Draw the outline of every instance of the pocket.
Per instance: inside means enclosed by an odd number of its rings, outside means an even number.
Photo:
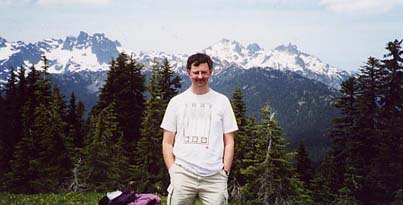
[[[168,194],[169,193],[173,193],[172,192],[174,188],[172,185],[173,184],[170,184],[167,189]]]
[[[224,192],[224,199],[222,200],[224,200],[222,204],[224,205],[228,205],[228,199],[229,197],[228,192],[226,189]]]
[[[225,170],[223,169],[222,168],[221,172],[225,177],[229,177],[228,176]]]
[[[170,205],[172,204],[172,198],[174,190],[174,187],[172,185],[171,183],[167,189],[168,193],[167,200],[167,204]]]

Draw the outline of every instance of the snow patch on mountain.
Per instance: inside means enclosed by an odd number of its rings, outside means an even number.
[[[80,32],[77,37],[69,36],[64,39],[46,39],[35,43],[26,45],[22,42],[10,43],[4,39],[0,39],[0,45],[4,45],[0,49],[0,73],[5,70],[6,67],[15,66],[13,65],[28,67],[35,65],[39,67],[44,66],[40,59],[41,56],[46,56],[49,61],[49,67],[48,71],[51,73],[61,73],[87,71],[105,71],[109,69],[109,64],[112,58],[116,58],[119,54],[118,48],[122,45],[117,41],[112,41],[103,34],[101,33],[97,33],[92,36],[84,32]]]
[[[126,49],[122,49],[121,51],[128,53],[129,51],[137,61],[139,63],[144,65],[146,69],[146,70],[150,69],[152,65],[156,62],[162,62],[162,60],[166,58],[175,72],[180,73],[185,73],[186,71],[186,64],[188,56],[189,55],[173,54],[168,54],[164,52],[157,52],[153,51],[149,52],[141,52],[143,51],[135,52],[131,52],[130,51]]]
[[[45,55],[49,63],[49,72],[62,74],[86,71],[90,72],[107,71],[112,58],[118,57],[119,53],[124,51],[129,55],[133,55],[136,61],[144,65],[146,69],[150,69],[154,62],[160,62],[165,58],[167,58],[174,70],[179,73],[186,73],[186,61],[189,55],[175,54],[170,54],[162,52],[154,52],[133,51],[127,48],[123,48],[119,42],[110,40],[103,33],[97,33],[90,35],[85,32],[81,32],[76,36],[69,36],[63,39],[50,38],[34,43],[26,44],[20,41],[16,42],[8,42],[4,39],[0,37],[0,79],[5,79],[6,70],[12,67],[20,66],[29,67],[33,64],[39,67],[43,66],[40,60],[41,56]],[[333,87],[338,87],[340,82],[350,73],[324,63],[318,58],[300,51],[297,46],[292,44],[282,45],[270,50],[265,50],[256,43],[251,43],[245,46],[236,41],[223,39],[201,51],[212,57],[214,64],[214,72],[217,74],[230,67],[245,69],[256,67],[275,69],[279,70],[296,72],[308,78],[320,81]]]
[[[265,67],[279,70],[296,72],[308,78],[320,81],[333,87],[338,87],[341,81],[351,74],[346,71],[343,71],[337,68],[324,63],[317,57],[307,54],[299,50],[296,45],[290,43],[287,45],[281,45],[271,50],[265,50],[255,43],[244,46],[238,42],[225,39],[222,40],[204,50],[205,53],[213,57],[214,61],[216,64],[216,73],[221,71],[226,68],[234,65],[244,69],[247,69],[255,67]]]

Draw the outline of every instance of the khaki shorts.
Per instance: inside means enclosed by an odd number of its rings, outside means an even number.
[[[178,165],[174,164],[169,168],[170,180],[171,183],[168,188],[168,194],[167,201],[168,205],[193,205],[195,201],[196,196],[198,196],[203,205],[227,205],[228,201],[228,197],[227,186],[228,177],[223,169],[215,174],[211,176],[200,176],[192,173],[186,170]]]

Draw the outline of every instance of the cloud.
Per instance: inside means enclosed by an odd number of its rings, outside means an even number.
[[[44,6],[55,6],[72,5],[106,5],[110,3],[111,3],[112,0],[38,0],[37,4]]]
[[[381,14],[389,11],[396,7],[403,5],[403,0],[347,0],[320,0],[320,4],[324,6],[328,9],[332,11],[340,13],[359,14],[368,14],[366,15],[375,14]]]
[[[38,0],[0,0],[0,5],[21,5],[34,3]]]

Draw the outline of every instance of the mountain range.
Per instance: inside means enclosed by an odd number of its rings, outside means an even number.
[[[230,97],[235,87],[241,87],[249,115],[260,118],[259,110],[268,100],[284,130],[285,135],[290,141],[293,147],[300,141],[305,141],[312,153],[320,153],[314,156],[316,159],[325,148],[329,140],[324,136],[326,131],[330,126],[331,120],[338,114],[333,105],[338,94],[337,90],[341,82],[351,75],[350,73],[324,63],[319,58],[301,51],[293,44],[281,45],[273,49],[267,50],[255,43],[244,45],[236,41],[222,39],[216,43],[199,51],[212,56],[214,64],[214,74],[211,80],[212,88]],[[52,78],[59,86],[61,91],[68,97],[72,91],[86,106],[88,111],[96,102],[100,87],[104,84],[111,59],[117,57],[121,51],[132,55],[140,63],[144,65],[146,74],[148,73],[154,60],[159,61],[166,57],[177,74],[182,77],[183,88],[187,87],[190,83],[186,75],[186,67],[187,54],[173,54],[151,51],[137,51],[123,47],[120,42],[110,39],[101,33],[90,35],[85,32],[81,32],[76,36],[69,36],[62,39],[47,39],[33,43],[26,43],[21,41],[9,42],[5,39],[0,37],[0,81],[4,82],[9,75],[10,69],[22,66],[27,67],[34,65],[38,68],[42,66],[40,60],[42,55],[47,56],[49,67],[48,72],[52,74]]]
[[[169,54],[162,52],[153,52],[135,51],[122,47],[118,41],[111,40],[101,33],[96,33],[92,35],[82,31],[76,36],[69,36],[63,39],[52,38],[32,43],[25,43],[21,41],[13,42],[9,42],[5,39],[0,37],[0,79],[7,77],[10,67],[28,66],[40,64],[41,55],[45,55],[49,61],[49,72],[59,74],[85,71],[90,72],[107,71],[112,57],[116,58],[120,52],[124,51],[134,56],[138,62],[144,64],[146,68],[150,68],[153,60],[158,59],[167,58],[171,63],[175,71],[182,73],[185,72],[186,59],[189,56],[185,54]],[[282,45],[270,50],[266,50],[262,48],[256,43],[252,43],[245,46],[238,42],[226,39],[222,39],[213,45],[199,51],[211,55],[215,64],[214,68],[216,74],[232,65],[242,69],[247,69],[255,67],[271,68],[271,69],[292,71],[300,74],[305,77],[322,82],[334,88],[338,88],[340,82],[350,75],[350,73],[324,63],[318,58],[298,50],[297,46],[290,43],[287,45]]]

